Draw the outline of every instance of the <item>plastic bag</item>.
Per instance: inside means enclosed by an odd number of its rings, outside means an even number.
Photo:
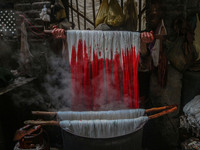
[[[95,25],[96,27],[100,24],[105,22],[104,21],[108,14],[108,0],[103,0],[103,1],[100,6],[95,20]]]
[[[123,24],[124,22],[124,16],[121,8],[117,1],[118,0],[110,0],[109,6],[107,20],[106,18],[106,23],[111,26],[119,26]]]

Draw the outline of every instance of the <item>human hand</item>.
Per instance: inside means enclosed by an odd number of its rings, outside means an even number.
[[[65,30],[63,29],[57,28],[56,26],[52,27],[54,28],[52,32],[53,36],[57,39],[66,39]]]
[[[145,32],[141,33],[141,37],[140,37],[142,42],[145,43],[149,43],[153,42],[154,38],[153,33],[153,31],[149,31],[151,32]]]

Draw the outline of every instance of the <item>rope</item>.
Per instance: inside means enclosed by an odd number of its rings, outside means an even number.
[[[28,28],[31,32],[38,36],[42,38],[44,38],[45,35],[49,35],[44,32],[39,30],[39,29],[29,22],[25,16],[21,14],[22,15],[18,15],[22,17],[23,17],[26,22],[36,30],[44,35],[39,35],[38,33],[34,31],[30,28]]]

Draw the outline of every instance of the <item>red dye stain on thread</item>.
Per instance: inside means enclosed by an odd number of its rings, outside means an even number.
[[[83,104],[87,110],[98,110],[101,106],[101,104],[111,103],[115,101],[122,101],[130,108],[139,108],[139,96],[138,73],[138,65],[139,57],[136,53],[135,47],[131,46],[131,49],[122,50],[122,56],[118,53],[113,54],[112,50],[106,49],[106,51],[110,51],[111,58],[105,58],[102,56],[103,54],[101,51],[97,52],[98,46],[97,44],[93,50],[90,45],[88,48],[84,40],[84,45],[82,41],[83,40],[79,40],[77,50],[76,50],[74,46],[72,47],[71,60],[71,81],[73,94],[72,95],[72,107],[75,111],[76,106]]]

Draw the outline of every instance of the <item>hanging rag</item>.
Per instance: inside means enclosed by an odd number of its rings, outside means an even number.
[[[33,56],[30,51],[29,48],[28,40],[27,37],[28,37],[24,21],[22,21],[21,26],[21,38],[20,53],[20,62],[19,60],[20,66],[20,71],[22,74],[31,76],[32,74],[32,70],[31,72],[32,66],[32,60]]]
[[[126,30],[131,31],[136,31],[137,29],[137,22],[138,16],[137,11],[136,2],[133,1],[135,0],[127,0],[127,1],[124,6],[125,22]]]
[[[71,77],[72,99],[72,109],[79,110],[83,106],[88,110],[97,110],[106,105],[111,104],[115,102],[121,102],[130,108],[139,108],[138,66],[139,55],[140,41],[140,33],[136,32],[118,31],[88,31],[72,30],[67,32],[67,44],[71,69]]]
[[[157,39],[156,38],[155,43],[152,49],[151,50],[151,54],[153,61],[154,66],[157,67],[158,67],[158,82],[161,87],[165,87],[167,82],[167,71],[168,61],[163,48],[163,43],[162,39]],[[158,27],[156,33],[156,34],[163,35],[167,35],[167,33],[164,23],[163,18],[161,22],[161,23]]]
[[[157,67],[158,67],[159,61],[159,57],[161,44],[160,43],[160,39],[156,39],[155,42],[155,43],[152,49],[151,48],[151,53],[153,61],[154,66]],[[166,29],[165,28],[164,21],[162,20],[160,25],[158,27],[156,32],[155,33],[155,34],[159,34],[166,35],[167,33]]]
[[[195,38],[194,42],[194,46],[196,50],[198,56],[197,57],[196,61],[199,61],[200,59],[200,23],[199,19],[198,14],[196,14],[197,24],[196,22],[196,27],[194,33],[195,31],[195,33],[194,37],[195,35],[194,39]]]

